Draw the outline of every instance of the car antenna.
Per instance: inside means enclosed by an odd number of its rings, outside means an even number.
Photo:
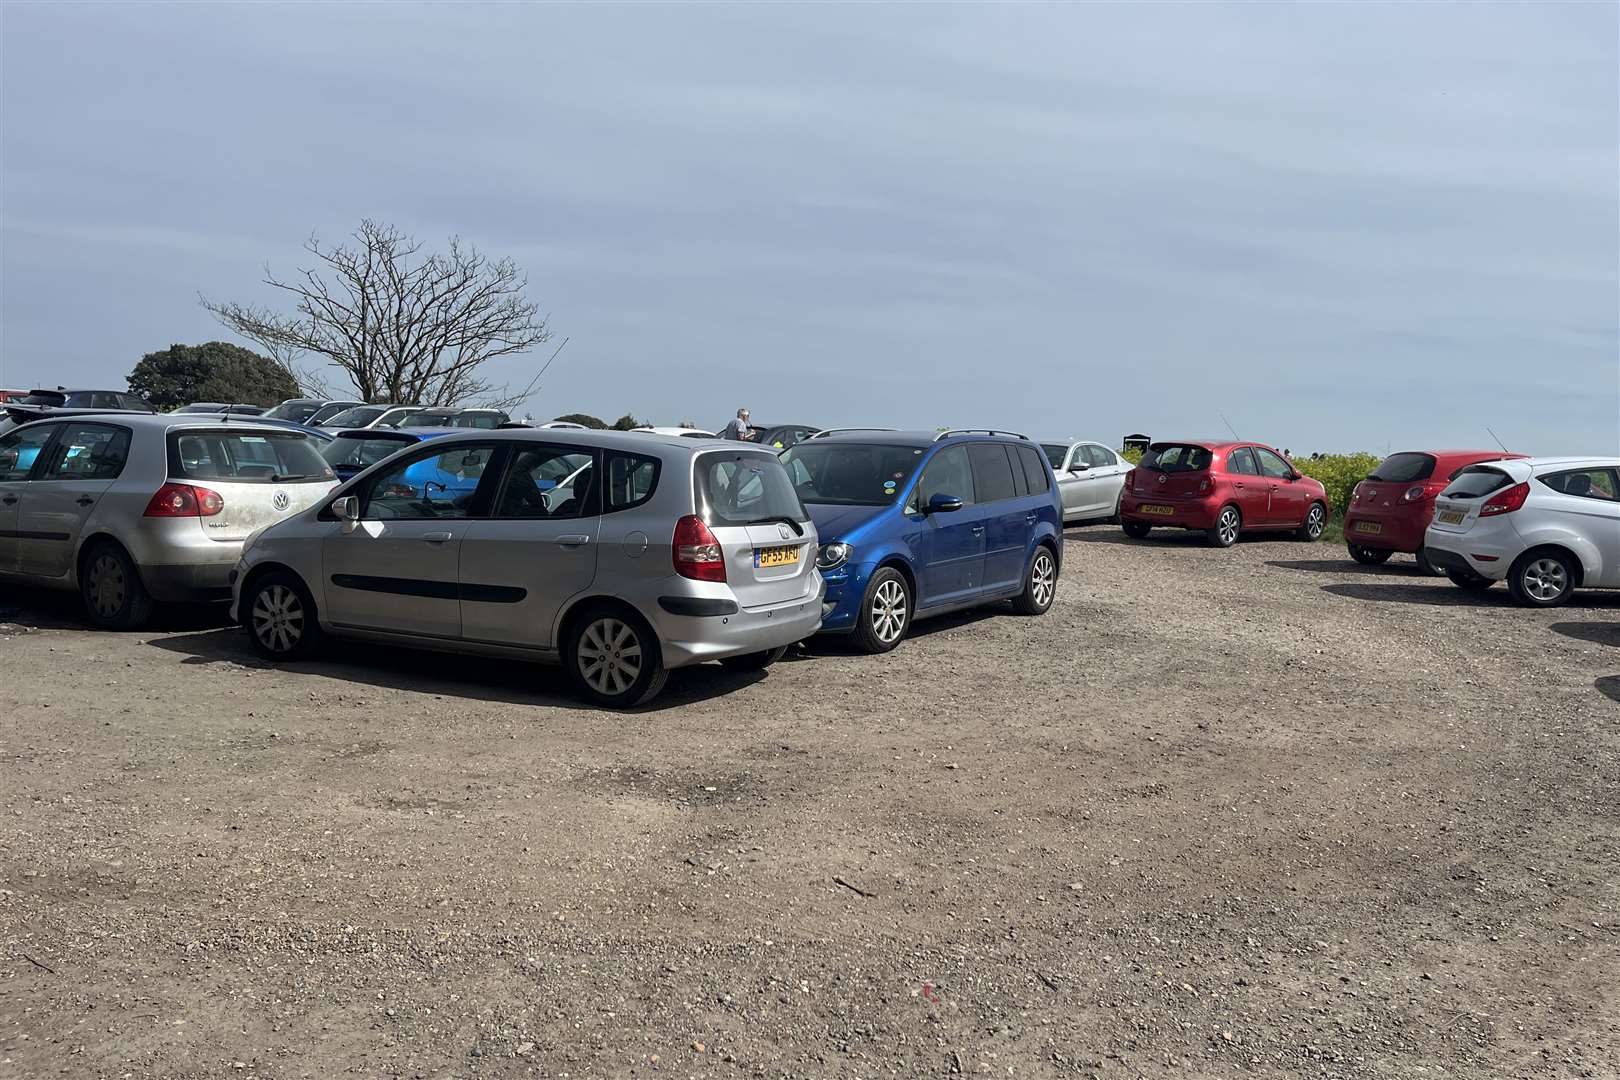
[[[1492,429],[1487,426],[1486,429],[1493,439],[1498,442],[1499,447],[1503,450],[1504,453],[1510,453],[1505,445]]]
[[[1225,416],[1224,413],[1218,413],[1230,432],[1236,440],[1241,441],[1241,437],[1236,431]]]

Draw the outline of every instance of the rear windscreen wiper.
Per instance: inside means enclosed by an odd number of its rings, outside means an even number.
[[[771,524],[776,523],[785,524],[792,528],[797,536],[804,536],[804,531],[800,523],[789,516],[782,515],[757,518],[744,522],[745,525]]]
[[[271,475],[271,482],[276,483],[314,479],[319,478],[314,474],[278,474]]]

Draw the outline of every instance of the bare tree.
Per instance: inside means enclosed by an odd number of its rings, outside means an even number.
[[[551,336],[537,305],[523,297],[528,280],[511,259],[489,260],[472,246],[452,236],[447,252],[422,255],[422,244],[393,227],[365,220],[353,235],[354,245],[324,246],[313,236],[303,246],[318,262],[287,281],[267,269],[265,283],[294,297],[295,311],[289,315],[268,306],[200,300],[230,330],[260,345],[306,385],[321,385],[319,377],[294,366],[303,354],[313,355],[344,371],[362,399],[434,406],[453,405],[475,399],[499,407],[513,407],[536,390],[539,373],[519,392],[489,382],[479,369],[491,359],[527,351]]]

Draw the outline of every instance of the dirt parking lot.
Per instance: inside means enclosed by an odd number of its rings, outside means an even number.
[[[1137,544],[1102,526],[1071,531],[1057,607],[1039,620],[1000,610],[928,626],[890,657],[857,657],[820,645],[757,677],[708,668],[677,674],[655,710],[617,716],[578,707],[550,670],[350,645],[286,671],[262,667],[215,611],[169,613],[161,628],[121,636],[85,630],[70,599],[31,593],[0,599],[0,940],[0,1077],[716,1077],[1043,1076],[1154,1077],[1615,1077],[1620,1061],[1620,594],[1585,593],[1561,612],[1530,612],[1414,574],[1409,559],[1369,572],[1331,545],[1257,540],[1220,552],[1179,537]]]

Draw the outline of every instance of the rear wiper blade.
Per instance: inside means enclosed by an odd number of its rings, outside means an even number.
[[[789,516],[783,515],[777,515],[748,520],[743,524],[748,525],[770,524],[775,523],[785,524],[792,528],[797,536],[804,536],[804,531],[800,523]]]
[[[317,478],[317,474],[278,474],[271,475],[271,482],[277,483],[313,479]]]

